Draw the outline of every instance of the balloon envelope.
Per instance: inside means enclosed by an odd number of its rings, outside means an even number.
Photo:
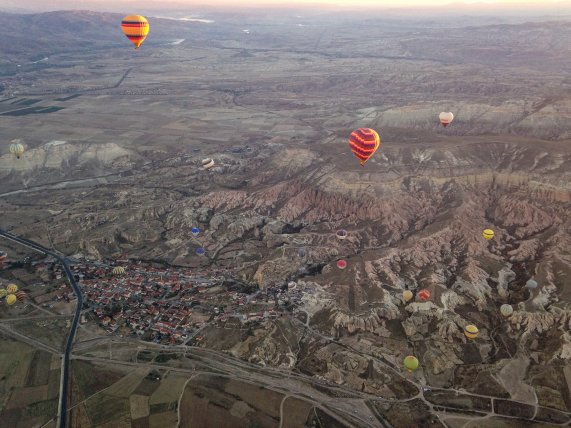
[[[126,37],[132,42],[135,47],[135,50],[139,48],[146,38],[149,32],[149,24],[146,18],[140,15],[130,15],[123,18],[121,25],[122,30]]]
[[[536,289],[538,286],[538,282],[533,279],[529,279],[526,283],[526,287],[529,289]]]
[[[9,294],[13,294],[17,292],[18,288],[19,287],[15,284],[9,284],[6,288],[7,293]]]
[[[431,295],[429,291],[427,289],[423,289],[419,291],[418,296],[422,301],[427,301],[429,300]]]
[[[419,360],[414,356],[406,356],[404,360],[404,366],[409,372],[413,372],[414,371],[419,367]]]
[[[204,248],[200,247],[196,249],[196,254],[200,256],[201,256],[205,255],[205,251],[206,252]]]
[[[487,240],[491,240],[494,236],[494,231],[490,229],[486,229],[482,232],[482,236]]]
[[[120,266],[117,266],[113,268],[112,273],[115,275],[121,275],[125,273],[125,269],[124,268]]]
[[[454,116],[452,112],[441,112],[439,116],[440,121],[443,126],[446,127],[454,120]]]
[[[6,298],[6,302],[8,305],[12,305],[17,301],[17,297],[13,294],[8,294]]]
[[[22,156],[21,155],[25,152],[25,149],[23,145],[19,143],[15,143],[10,145],[10,153],[14,154],[18,159]]]
[[[344,260],[338,260],[337,263],[337,267],[340,269],[345,269],[347,266],[347,262]]]
[[[475,339],[478,335],[479,330],[478,329],[475,325],[467,325],[464,332],[466,337],[471,340]]]
[[[202,164],[203,168],[208,170],[214,167],[215,165],[214,161],[210,158],[207,158],[202,160]]]
[[[405,290],[403,293],[403,298],[405,302],[406,302],[410,301],[413,297],[413,293],[409,290]]]
[[[512,306],[508,304],[502,304],[500,308],[500,312],[504,317],[508,317],[512,315],[514,311]]]
[[[336,235],[338,239],[343,240],[348,236],[348,232],[346,230],[342,229],[336,232]]]
[[[300,248],[298,251],[298,256],[301,257],[305,257],[306,255],[306,250],[304,248]]]
[[[195,236],[196,236],[200,233],[200,229],[196,227],[194,227],[191,229],[191,233]]]
[[[0,298],[1,298],[5,297],[8,293],[7,294],[7,290],[3,289],[0,289]]]
[[[353,153],[357,158],[362,166],[372,157],[380,145],[380,137],[378,133],[370,128],[359,128],[351,133],[349,140],[349,145]]]

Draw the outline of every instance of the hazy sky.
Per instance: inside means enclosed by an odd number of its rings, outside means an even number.
[[[175,4],[191,6],[202,5],[209,5],[213,6],[222,5],[242,6],[267,5],[278,5],[282,6],[289,5],[333,5],[345,7],[350,6],[376,6],[380,7],[409,6],[439,6],[453,4],[472,4],[476,3],[494,5],[527,6],[533,5],[542,6],[548,6],[567,5],[571,4],[571,0],[201,0],[81,0],[40,0],[46,6],[53,4],[74,4],[79,5],[83,3],[105,6],[119,3],[124,4],[136,5],[140,7],[147,7],[151,5],[167,4],[171,5]],[[35,4],[40,3],[36,0],[21,0],[17,1],[23,6],[27,4]],[[4,0],[0,0],[0,4],[4,2]],[[12,3],[8,0],[7,3]]]
[[[556,11],[571,8],[571,0],[0,0],[0,10],[8,8],[45,10],[72,9],[114,10],[133,9],[152,9],[156,10],[168,8],[191,10],[203,6],[217,7],[222,6],[231,6],[241,8],[264,6],[298,7],[303,6],[312,6],[320,8],[379,8],[392,8],[415,7],[422,9],[433,7],[446,8],[448,12],[459,11],[471,9],[481,12],[507,7],[512,10],[540,7]]]

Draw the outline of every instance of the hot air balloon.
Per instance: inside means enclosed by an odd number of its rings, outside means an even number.
[[[121,275],[125,274],[125,268],[120,266],[117,266],[113,268],[112,273],[115,275]]]
[[[362,166],[371,158],[380,145],[380,138],[377,132],[368,128],[361,128],[352,132],[349,138],[349,145],[354,155],[358,158],[361,165]]]
[[[346,268],[347,267],[347,263],[346,261],[342,259],[337,261],[337,267],[342,270]]]
[[[13,305],[17,300],[16,296],[13,294],[8,294],[6,298],[6,303],[9,305]]]
[[[0,251],[0,262],[3,262],[7,257],[7,253],[3,251]]]
[[[403,293],[403,298],[405,302],[411,301],[414,296],[413,293],[409,290],[405,290]]]
[[[5,297],[8,293],[7,294],[7,290],[3,289],[0,289],[0,299]]]
[[[482,234],[482,236],[487,240],[491,240],[493,237],[494,239],[494,231],[490,229],[485,229]]]
[[[15,143],[10,145],[10,153],[14,154],[19,160],[20,158],[25,151],[25,150],[24,146],[20,143]]]
[[[138,15],[130,15],[123,18],[121,25],[122,30],[126,37],[132,42],[137,50],[146,38],[149,32],[149,24],[146,18],[142,16]]]
[[[17,292],[18,290],[18,286],[15,284],[9,284],[6,288],[8,294],[13,294]]]
[[[23,291],[18,291],[15,295],[17,299],[17,301],[21,302],[23,301],[27,298],[27,294]]]
[[[210,158],[207,158],[202,160],[202,165],[204,169],[208,170],[214,167],[215,165],[214,161]]]
[[[298,251],[298,256],[302,258],[306,256],[306,252],[305,248],[300,248]]]
[[[200,247],[198,248],[197,248],[195,252],[196,252],[196,254],[200,256],[204,256],[206,252],[204,248]]]
[[[526,283],[526,287],[531,290],[536,289],[538,286],[538,282],[533,279],[529,279]]]
[[[200,231],[200,229],[196,227],[194,227],[191,229],[191,234],[192,232],[193,236],[195,236],[199,235]]]
[[[342,229],[336,232],[336,235],[338,239],[343,240],[348,236],[348,232],[346,230]]]
[[[414,356],[406,356],[404,360],[404,367],[407,369],[409,373],[411,373],[416,370],[419,366],[419,360]]]
[[[502,304],[500,308],[500,312],[504,317],[508,317],[512,315],[514,311],[512,306],[508,304]]]
[[[424,301],[428,301],[429,300],[431,295],[429,291],[427,289],[423,289],[418,292],[418,296],[420,300]]]
[[[475,325],[467,325],[465,328],[464,332],[466,337],[471,340],[474,340],[478,335],[479,330],[478,329]]]
[[[439,116],[440,121],[443,126],[446,127],[454,120],[454,114],[451,112],[441,112]]]

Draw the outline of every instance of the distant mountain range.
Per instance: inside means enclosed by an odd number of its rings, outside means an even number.
[[[120,22],[124,15],[112,13],[103,13],[87,11],[57,11],[35,14],[22,14],[0,13],[0,56],[10,61],[32,60],[57,53],[90,49],[96,49],[109,47],[130,46],[121,31]],[[197,33],[196,28],[203,27],[208,24],[156,18],[152,20],[150,36],[145,43],[147,46],[180,39]]]

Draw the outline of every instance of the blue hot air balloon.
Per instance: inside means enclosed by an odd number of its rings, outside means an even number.
[[[191,229],[191,233],[195,236],[196,236],[200,233],[200,229],[196,227],[194,227]]]
[[[196,254],[200,256],[204,256],[206,252],[204,248],[200,247],[196,249]]]
[[[300,248],[298,252],[299,257],[303,257],[302,258],[306,256],[306,252],[305,248]]]

